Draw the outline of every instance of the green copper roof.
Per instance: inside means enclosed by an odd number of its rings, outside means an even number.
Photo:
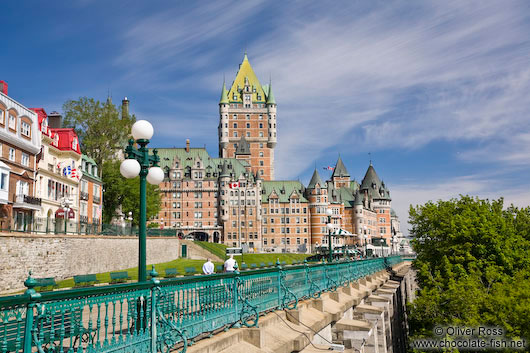
[[[225,82],[223,82],[222,92],[219,104],[227,104],[229,103],[228,94],[228,90],[226,88]]]
[[[339,157],[333,172],[332,177],[350,177],[350,176],[340,156]]]
[[[381,182],[371,162],[363,179],[361,185],[361,189],[366,189],[371,188],[374,183],[378,188],[381,184]]]
[[[82,171],[84,177],[86,174],[86,176],[96,180],[96,181],[100,182],[103,180],[97,175],[92,173],[92,168],[89,168],[88,165],[86,169],[85,167],[85,171]],[[83,154],[82,156],[82,160],[87,164],[89,164],[93,165],[97,167],[95,160],[88,156]]]
[[[361,184],[361,190],[367,190],[369,194],[373,200],[381,199],[386,200],[391,200],[389,192],[385,185],[379,178],[371,162]]]
[[[267,97],[266,104],[276,104],[275,98],[273,93],[272,90],[272,84],[269,84],[268,87],[267,94],[266,92]]]
[[[237,155],[251,155],[250,149],[250,145],[249,144],[246,140],[245,135],[243,134],[237,146],[235,153]]]
[[[242,93],[247,80],[251,90],[253,102],[264,101],[265,97],[262,87],[249,62],[246,53],[243,60],[243,61],[240,65],[238,72],[234,81],[228,93],[228,97],[231,102],[235,102],[242,103]],[[258,99],[259,96],[262,99]]]
[[[359,191],[359,189],[358,189],[355,194],[354,206],[364,205],[363,204],[363,196]]]
[[[397,217],[397,215],[394,209],[392,207],[391,212],[391,217]]]
[[[298,181],[262,181],[262,203],[269,203],[269,198],[273,192],[277,195],[281,203],[289,202],[289,199],[295,192],[300,202],[308,202],[308,200],[303,196],[304,188],[303,184]]]
[[[324,187],[324,184],[321,179],[318,172],[315,167],[315,169],[313,175],[308,186],[307,185],[307,189],[314,189],[317,183],[321,186],[319,187]]]
[[[202,162],[202,166],[206,173],[210,172],[210,175],[204,175],[204,179],[215,179],[220,176],[223,168],[223,163],[226,163],[226,170],[232,181],[235,180],[241,175],[245,175],[248,180],[254,181],[254,177],[251,172],[247,172],[246,167],[247,163],[244,161],[240,161],[234,158],[211,158],[205,148],[190,148],[188,153],[185,148],[157,148],[160,159],[160,167],[165,170],[168,169],[175,169],[175,162],[179,163],[178,168],[184,171],[197,168],[195,163],[198,157]],[[148,150],[152,153],[153,148]]]

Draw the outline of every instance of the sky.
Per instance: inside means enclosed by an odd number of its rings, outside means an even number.
[[[306,186],[316,165],[324,179],[331,174],[321,168],[335,164],[340,153],[353,179],[362,180],[370,161],[390,189],[394,207],[406,230],[409,206],[465,194],[489,199],[504,197],[506,205],[529,206],[530,198],[530,1],[409,1],[233,1],[189,2],[181,1],[43,1],[6,1],[2,5],[3,52],[0,56],[0,79],[9,82],[9,95],[26,106],[61,112],[64,101],[85,96],[105,101],[109,93],[116,104],[126,95],[137,118],[149,120],[156,129],[150,147],[183,147],[188,137],[193,148],[206,146],[211,156],[217,156],[218,103],[224,76],[228,84],[232,83],[245,51],[262,85],[271,79],[277,104],[278,142],[275,153],[276,179],[300,179]]]

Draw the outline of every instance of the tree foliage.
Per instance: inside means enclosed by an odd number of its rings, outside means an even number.
[[[503,326],[511,336],[530,338],[530,207],[520,209],[512,206],[503,210],[503,198],[493,201],[477,199],[467,196],[447,201],[429,202],[424,205],[410,208],[411,233],[414,238],[413,245],[417,255],[415,264],[420,292],[411,307],[410,319],[411,333],[415,335],[430,335],[435,325],[457,325],[475,327],[480,325]]]
[[[65,102],[63,106],[64,118],[64,127],[73,127],[78,135],[83,153],[88,155],[94,159],[100,167],[104,161],[114,159],[117,151],[124,148],[131,130],[131,126],[135,121],[135,115],[122,116],[110,99],[103,103],[92,98],[81,97],[77,100],[69,100]]]
[[[120,161],[108,161],[103,163],[103,186],[105,190],[103,216],[103,223],[110,223],[112,218],[116,216],[115,211],[121,204],[123,213],[127,215],[132,211],[133,225],[139,225],[140,193],[140,182],[139,177],[131,179],[127,179],[121,176],[119,169],[120,165]],[[160,210],[160,194],[158,186],[147,183],[147,219],[157,215]]]

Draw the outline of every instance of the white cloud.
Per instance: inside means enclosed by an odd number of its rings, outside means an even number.
[[[452,198],[457,198],[461,195],[469,195],[480,198],[493,200],[503,197],[505,206],[514,205],[520,207],[528,207],[530,204],[530,191],[526,186],[500,184],[498,178],[501,174],[485,176],[471,175],[461,177],[457,177],[442,181],[433,181],[429,183],[411,183],[394,185],[390,185],[392,200],[392,205],[401,221],[401,227],[403,232],[408,234],[408,215],[410,205],[414,206],[424,204],[429,201],[448,200]]]

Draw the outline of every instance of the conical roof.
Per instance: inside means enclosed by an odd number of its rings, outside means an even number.
[[[243,134],[236,149],[235,155],[249,155],[251,154],[250,150],[250,146],[249,144],[246,140],[244,135]]]
[[[350,177],[350,176],[340,156],[339,157],[333,172],[332,177]]]
[[[323,187],[324,185],[320,177],[318,172],[315,167],[315,169],[309,184],[307,187],[307,189],[314,189],[317,183],[321,186],[319,187]]]
[[[272,90],[272,85],[271,82],[268,86],[267,97],[266,104],[276,104],[275,98],[273,93]]]
[[[222,92],[219,104],[227,104],[229,103],[228,94],[228,90],[226,88],[225,82],[223,82]]]
[[[224,161],[222,165],[220,176],[221,177],[229,177],[230,175],[226,161]]]
[[[246,82],[255,89],[255,93],[252,89],[252,102],[261,102],[265,100],[265,95],[262,86],[259,81],[248,60],[246,53],[245,53],[243,61],[240,65],[238,72],[234,81],[228,93],[228,97],[230,101],[235,102],[242,103],[242,97],[240,92],[244,87]],[[258,99],[259,96],[262,99]]]
[[[363,179],[361,185],[361,189],[368,189],[372,188],[373,183],[378,188],[381,184],[381,182],[371,162],[370,164],[364,178]]]
[[[360,193],[358,189],[355,194],[355,198],[354,203],[355,206],[362,205],[363,205],[363,197]]]

